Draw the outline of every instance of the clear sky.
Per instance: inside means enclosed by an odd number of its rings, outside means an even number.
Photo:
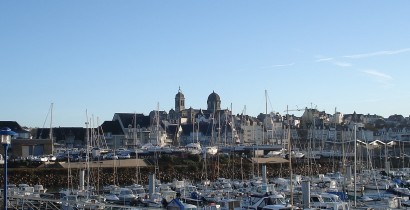
[[[233,108],[233,113],[243,113],[255,116],[265,112],[265,89],[268,94],[268,111],[274,111],[284,114],[287,106],[291,109],[313,107],[332,114],[335,109],[343,113],[379,114],[385,117],[394,114],[409,116],[410,94],[410,0],[368,0],[318,1],[242,0],[162,0],[40,0],[5,0],[0,2],[0,62],[2,98],[0,105],[0,120],[17,121],[21,126],[38,127],[49,126],[48,112],[53,102],[53,126],[76,126],[84,127],[88,117],[100,122],[111,120],[115,112],[142,113],[148,115],[150,111],[158,109],[168,111],[174,107],[174,98],[180,87],[186,98],[186,107],[206,109],[207,96],[214,91],[220,95],[223,108]],[[291,112],[299,117],[303,112]]]

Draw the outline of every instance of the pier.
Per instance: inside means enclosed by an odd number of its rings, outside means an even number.
[[[62,210],[62,200],[58,199],[43,197],[35,197],[13,196],[8,196],[9,198],[8,206],[8,210],[20,210],[24,209],[37,210]],[[123,205],[115,204],[105,203],[103,209],[108,210],[137,210],[135,209],[144,210],[148,209],[153,210],[157,210],[154,208],[149,208],[138,206]],[[78,208],[81,209],[95,209],[93,208]],[[52,194],[48,196],[53,196]]]

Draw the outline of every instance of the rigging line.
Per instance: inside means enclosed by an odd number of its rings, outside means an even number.
[[[272,103],[268,94],[267,95],[267,91],[266,93],[267,103],[268,101],[272,112],[274,111]]]
[[[98,136],[102,136],[103,140],[103,141],[105,144],[105,149],[108,149],[108,147],[106,139],[104,134],[104,130],[102,126],[101,125],[99,130],[98,128],[98,131],[99,133],[101,128],[101,135]]]
[[[96,116],[92,115],[92,119],[90,129],[91,135],[90,133],[91,141],[91,148],[98,147],[99,149],[100,145],[96,143],[98,142],[97,141],[95,137],[95,131],[94,129],[96,125],[95,122],[95,117]]]
[[[42,135],[43,129],[47,121],[48,117],[50,114],[52,109],[53,103],[51,103],[50,107],[47,114],[42,127],[40,131],[39,137],[43,136]]]
[[[99,127],[101,126],[97,127],[96,132],[95,130],[96,134],[96,140],[98,143],[98,147],[100,148],[104,146],[104,144],[103,146],[104,142],[100,142],[100,131]],[[99,117],[97,117],[97,125],[101,124],[99,122]],[[105,143],[105,148],[107,148],[106,141]],[[99,144],[101,143],[102,145]]]

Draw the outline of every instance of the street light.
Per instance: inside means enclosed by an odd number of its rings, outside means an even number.
[[[4,147],[4,181],[3,202],[3,206],[5,210],[7,209],[7,154],[8,146],[10,145],[11,141],[11,136],[13,136],[17,134],[9,129],[11,128],[5,127],[0,130],[1,139],[1,143]]]

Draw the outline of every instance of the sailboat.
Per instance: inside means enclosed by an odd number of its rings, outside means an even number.
[[[203,149],[206,151],[203,151],[207,153],[207,155],[213,155],[217,154],[218,150],[218,147],[216,146],[208,146]]]
[[[206,155],[210,155],[212,156],[218,153],[218,146],[215,145],[214,134],[215,118],[215,111],[212,116],[211,133],[211,142],[209,146],[204,147],[202,153],[206,153]]]
[[[190,143],[185,146],[186,150],[191,154],[200,154],[202,152],[202,148],[199,142],[192,142],[194,143]]]
[[[0,164],[4,164],[4,163],[5,159],[4,161],[3,155],[0,154]]]
[[[193,126],[192,135],[193,142],[190,143],[186,145],[185,146],[186,151],[190,153],[191,154],[195,155],[197,154],[201,154],[202,150],[201,143],[200,145],[199,138],[199,123],[197,123],[198,127],[196,134],[195,133],[195,122],[193,122]],[[195,143],[194,141],[195,138]]]

